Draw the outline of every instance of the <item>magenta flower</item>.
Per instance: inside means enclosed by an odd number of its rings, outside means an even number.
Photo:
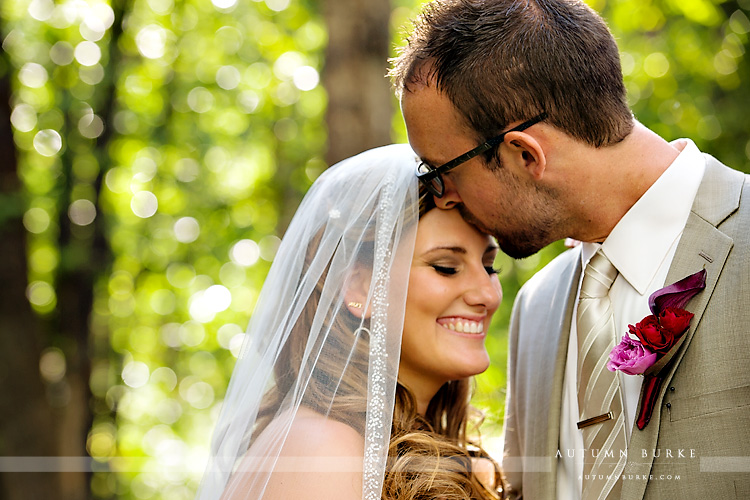
[[[622,340],[609,354],[610,359],[607,363],[607,368],[611,371],[621,371],[626,374],[631,375],[642,374],[656,362],[657,354],[652,352],[647,349],[637,340],[631,339],[628,335],[624,335]]]

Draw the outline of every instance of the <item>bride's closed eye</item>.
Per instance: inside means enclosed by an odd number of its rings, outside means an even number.
[[[438,264],[431,264],[431,266],[438,273],[443,275],[450,276],[454,275],[458,273],[458,268],[454,267],[437,265]],[[490,265],[485,265],[484,268],[488,275],[494,275],[499,273],[501,269],[497,269]]]
[[[457,267],[443,266],[436,264],[431,264],[431,268],[432,266],[434,270],[440,274],[444,275],[449,276],[455,275],[458,271]]]

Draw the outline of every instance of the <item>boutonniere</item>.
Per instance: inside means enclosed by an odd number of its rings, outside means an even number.
[[[692,297],[706,287],[706,271],[702,270],[675,283],[654,292],[649,298],[649,307],[652,313],[635,325],[628,325],[629,332],[624,335],[622,341],[610,352],[607,367],[610,371],[621,371],[629,375],[645,375],[641,403],[636,424],[641,431],[649,423],[662,381],[660,374],[664,366],[658,362],[676,347],[687,330],[694,315],[683,308]]]

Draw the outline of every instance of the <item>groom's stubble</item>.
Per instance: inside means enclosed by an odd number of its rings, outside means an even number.
[[[517,259],[529,257],[551,243],[566,236],[555,237],[555,233],[559,232],[560,224],[558,220],[560,213],[554,206],[557,198],[551,190],[535,185],[525,185],[502,165],[496,156],[486,168],[493,172],[503,193],[496,201],[494,206],[482,207],[481,217],[474,213],[463,203],[459,203],[456,207],[465,220],[483,232],[492,235],[497,241],[502,251],[511,257]]]

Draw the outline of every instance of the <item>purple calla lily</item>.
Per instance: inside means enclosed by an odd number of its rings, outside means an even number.
[[[649,298],[649,307],[653,314],[657,316],[665,309],[669,307],[682,309],[692,297],[705,288],[706,284],[706,271],[704,269],[685,278],[673,284],[656,291]]]

